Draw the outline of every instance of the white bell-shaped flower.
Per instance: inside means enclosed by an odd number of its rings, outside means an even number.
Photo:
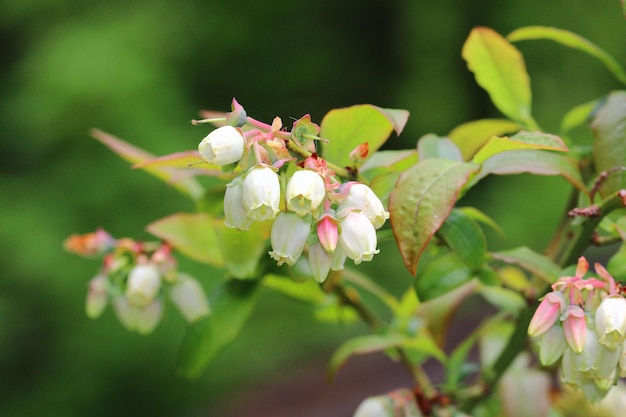
[[[124,327],[131,331],[135,331],[142,334],[147,334],[151,333],[161,320],[163,313],[163,304],[160,299],[156,299],[143,308],[138,307],[130,302],[127,296],[122,295],[113,300],[113,307],[116,315]]]
[[[373,224],[376,229],[379,229],[389,217],[389,212],[386,211],[381,201],[368,185],[360,183],[350,184],[348,193],[345,199],[342,203],[343,206],[350,207],[361,210]]]
[[[171,288],[169,294],[170,298],[189,324],[209,314],[210,310],[208,300],[202,287],[198,281],[191,277],[185,274],[179,274],[176,281]]]
[[[377,243],[376,231],[373,225],[364,212],[356,210],[348,212],[346,216],[340,219],[340,223],[341,231],[339,235],[339,242],[347,257],[353,260],[356,265],[364,261],[372,261],[373,255],[380,252],[376,249]]]
[[[127,280],[126,295],[128,297],[128,301],[133,305],[141,308],[145,307],[153,301],[159,292],[161,285],[161,277],[156,266],[152,264],[138,264],[130,272]]]
[[[600,304],[595,313],[595,327],[600,343],[612,349],[622,345],[625,339],[626,333],[626,300],[620,295],[609,295]]]
[[[272,226],[270,237],[272,248],[273,250],[269,252],[270,256],[277,261],[278,265],[282,265],[285,262],[290,265],[294,265],[302,253],[305,246],[311,230],[310,222],[303,219],[293,212],[282,212],[276,218]]]
[[[327,253],[321,244],[318,242],[313,245],[309,246],[308,259],[311,272],[315,280],[320,283],[325,281],[330,271],[333,255],[332,253]]]
[[[240,130],[231,126],[223,126],[214,130],[202,140],[198,146],[198,151],[203,159],[209,163],[219,165],[227,165],[239,161],[243,156],[245,145],[245,140]]]
[[[254,220],[261,221],[275,218],[279,210],[280,198],[280,184],[278,176],[272,167],[264,164],[260,164],[253,167],[247,174],[243,182],[242,197],[243,206],[246,211],[248,216]]]
[[[326,195],[324,181],[318,173],[307,169],[303,169],[295,172],[287,183],[286,190],[286,194],[287,208],[297,213],[298,215],[303,216],[313,211],[319,207]]]
[[[228,227],[240,230],[248,230],[253,221],[248,215],[243,205],[243,181],[241,177],[237,177],[230,183],[227,186],[224,198],[224,203],[225,225]]]

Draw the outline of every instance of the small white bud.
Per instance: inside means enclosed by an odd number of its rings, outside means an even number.
[[[199,282],[186,274],[179,274],[177,280],[171,288],[169,294],[173,303],[179,310],[187,322],[191,323],[209,314],[210,311],[207,299],[203,289]]]
[[[127,282],[126,295],[130,303],[138,307],[145,307],[153,301],[160,290],[161,284],[161,278],[158,269],[152,264],[141,264],[136,266],[130,271]]]
[[[202,140],[198,146],[198,151],[203,159],[209,163],[219,165],[227,165],[238,161],[242,158],[244,151],[245,141],[243,136],[239,130],[231,126],[223,126],[214,130]]]

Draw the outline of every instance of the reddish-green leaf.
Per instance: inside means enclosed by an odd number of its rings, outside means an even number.
[[[568,147],[564,143],[559,137],[551,134],[540,132],[531,132],[521,131],[511,137],[500,137],[494,136],[476,153],[473,159],[473,163],[481,164],[493,156],[505,151],[529,149],[540,149],[562,151],[568,151]]]
[[[447,218],[455,203],[460,190],[467,182],[470,176],[480,168],[476,164],[463,163],[439,159],[427,159],[416,164],[401,175],[389,199],[389,208],[394,235],[404,262],[409,272],[415,275],[419,258],[421,254],[435,233]]]
[[[150,224],[145,228],[152,234],[166,241],[179,251],[193,259],[219,267],[224,267],[224,258],[220,249],[220,242],[216,233],[215,226],[215,219],[204,213],[196,213],[192,214],[184,213],[178,213],[165,217]]]
[[[513,120],[520,122],[529,127],[534,127],[535,124],[531,116],[531,97],[530,82],[521,53],[503,37],[491,29],[484,27],[476,27],[470,34],[463,47],[462,54],[467,63],[469,69],[474,73],[477,83],[488,92],[492,101],[501,112]]]
[[[526,247],[521,247],[510,250],[492,253],[493,258],[503,262],[519,266],[544,280],[549,283],[553,283],[559,277],[560,271],[560,267],[547,257],[532,250]]]
[[[601,48],[587,39],[575,33],[565,30],[552,27],[538,26],[530,26],[517,29],[508,35],[507,39],[512,42],[542,39],[551,40],[571,48],[580,50],[601,61],[614,76],[623,83],[626,83],[626,73],[619,63],[609,54]]]
[[[482,119],[465,123],[458,126],[451,131],[448,136],[459,148],[463,156],[464,160],[468,160],[493,136],[501,136],[508,133],[513,133],[519,131],[522,127],[519,123],[504,119]]]
[[[378,150],[388,138],[391,132],[395,130],[396,134],[400,134],[404,127],[409,115],[408,111],[397,109],[385,109],[367,104],[332,110],[326,114],[321,123],[320,137],[330,140],[329,144],[324,144],[323,149],[324,157],[331,162],[343,167],[353,165],[348,153],[362,143],[368,143],[370,155]]]
[[[171,185],[178,190],[196,200],[202,196],[203,190],[200,184],[193,178],[194,172],[191,170],[183,170],[172,167],[162,166],[148,166],[142,167],[146,171],[165,182]],[[90,132],[92,136],[106,146],[123,159],[133,164],[140,164],[147,161],[155,159],[154,155],[148,152],[100,130],[93,128]]]
[[[180,374],[190,378],[198,377],[202,371],[209,363],[216,356],[236,338],[253,311],[258,297],[258,280],[252,281],[242,281],[232,280],[226,282],[216,289],[211,297],[211,315],[195,322],[189,326],[182,341],[177,362],[177,367]]]
[[[595,167],[598,173],[611,170],[613,168],[626,166],[626,91],[618,91],[610,94],[605,104],[596,112],[591,125],[594,135],[594,151],[593,155]],[[602,184],[600,191],[600,195],[604,198],[616,191],[626,186],[626,173],[623,171],[618,171],[610,174]]]

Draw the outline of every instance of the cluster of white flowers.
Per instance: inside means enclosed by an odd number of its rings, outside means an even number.
[[[225,223],[228,227],[244,230],[248,230],[254,221],[274,220],[271,230],[271,250],[269,254],[279,264],[294,265],[306,250],[311,273],[318,282],[323,282],[331,270],[341,270],[347,257],[356,264],[371,260],[374,254],[378,253],[376,230],[381,227],[389,216],[381,201],[367,185],[357,182],[341,184],[322,158],[312,155],[296,167],[287,165],[285,169],[279,169],[261,157],[243,173],[227,185],[224,200]],[[198,149],[201,157],[211,164],[226,165],[239,161],[243,156],[247,147],[258,146],[256,142],[246,140],[246,136],[240,129],[225,125],[214,130],[200,142]],[[285,167],[284,161],[279,161],[281,167]]]
[[[603,398],[616,383],[618,377],[626,377],[626,300],[621,294],[620,287],[602,265],[596,263],[595,270],[602,279],[592,278],[582,279],[588,269],[588,262],[581,256],[574,277],[562,277],[552,286],[553,290],[544,297],[529,325],[528,334],[539,342],[539,361],[545,366],[552,365],[561,359],[561,380],[565,383],[581,389],[589,400],[595,402]]]

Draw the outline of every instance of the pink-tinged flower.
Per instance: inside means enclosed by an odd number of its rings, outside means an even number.
[[[532,337],[540,336],[549,330],[558,320],[565,309],[565,298],[562,292],[554,291],[547,294],[546,295],[541,302],[532,318],[528,328],[528,335]]]
[[[280,200],[280,185],[278,176],[272,167],[264,164],[258,164],[248,171],[243,182],[242,195],[242,203],[246,211],[248,216],[254,220],[261,221],[274,219],[279,210]]]
[[[169,295],[174,305],[175,305],[189,324],[199,319],[208,315],[210,311],[208,301],[204,291],[199,282],[193,278],[185,274],[179,274],[176,281],[170,290]]]
[[[142,308],[153,302],[161,287],[161,277],[156,267],[152,264],[141,264],[135,266],[130,272],[127,280],[126,293],[128,300],[132,305]]]
[[[363,261],[372,261],[373,255],[380,252],[376,249],[377,243],[376,231],[373,225],[364,212],[360,211],[350,211],[346,216],[340,219],[341,231],[339,235],[339,243],[348,258],[352,259],[355,264],[359,264]]]
[[[384,208],[383,204],[373,191],[367,185],[360,183],[353,183],[348,185],[349,189],[348,193],[345,199],[342,203],[342,206],[349,207],[360,210],[364,213],[374,226],[378,230],[389,217],[389,213]]]
[[[318,173],[307,169],[303,169],[295,172],[289,180],[286,187],[286,196],[287,208],[297,213],[298,215],[303,216],[317,209],[323,201],[326,194],[324,181]]]
[[[544,366],[549,366],[555,363],[563,354],[567,348],[567,343],[565,339],[562,327],[557,325],[549,328],[546,332],[542,334],[539,340],[539,355],[540,363]]]
[[[108,277],[102,273],[91,279],[88,285],[88,292],[86,300],[86,312],[87,316],[94,319],[100,316],[106,307],[108,298],[108,290],[109,286]]]
[[[333,256],[330,252],[328,254],[319,242],[309,247],[308,259],[311,272],[315,280],[320,283],[324,282],[329,274]]]
[[[586,333],[585,312],[579,305],[568,305],[561,318],[564,332],[567,343],[574,353],[581,353],[585,345]]]
[[[248,230],[253,223],[253,219],[249,217],[243,205],[243,181],[241,177],[237,177],[226,186],[226,191],[224,197],[224,203],[225,225],[230,228],[241,230]]]
[[[223,126],[214,130],[202,140],[198,146],[198,151],[203,160],[211,164],[222,165],[227,165],[239,161],[243,156],[245,145],[245,140],[240,130],[231,126]]]
[[[330,253],[334,253],[337,247],[339,234],[338,229],[338,221],[329,215],[325,215],[317,222],[316,227],[317,235],[320,243],[326,252]]]
[[[620,295],[610,295],[603,300],[595,312],[595,327],[600,343],[612,349],[622,345],[625,339],[626,329],[626,300]]]
[[[310,222],[303,219],[293,212],[281,212],[273,223],[270,235],[271,244],[273,250],[269,252],[270,256],[277,261],[278,265],[286,263],[293,266],[301,255],[311,231],[311,227]]]

